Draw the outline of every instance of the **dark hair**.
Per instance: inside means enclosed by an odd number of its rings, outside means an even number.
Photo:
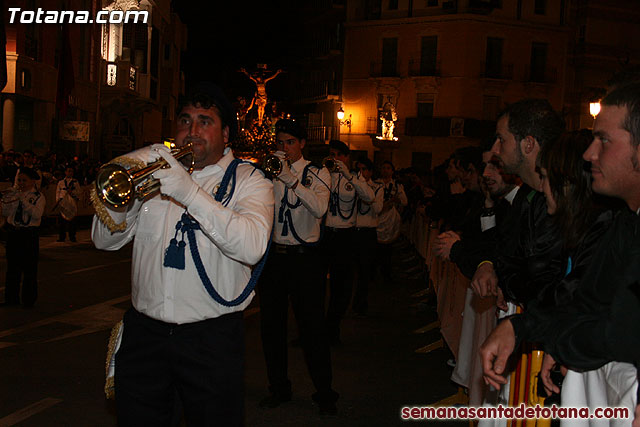
[[[27,149],[23,151],[23,155],[26,155],[27,154],[33,157],[35,157],[35,153],[31,150],[29,149]]]
[[[372,171],[373,171],[374,167],[373,162],[367,157],[363,156],[358,158],[357,163],[359,163],[363,164],[366,168],[367,170]]]
[[[509,105],[498,115],[498,120],[507,115],[509,131],[514,135],[517,143],[528,136],[534,137],[537,141],[541,148],[548,143],[556,140],[564,129],[564,122],[560,116],[554,111],[550,103],[544,99],[539,99],[530,98],[521,100]]]
[[[483,151],[482,148],[474,146],[468,146],[457,149],[454,153],[453,158],[456,164],[461,167],[465,171],[469,171],[471,165],[473,165],[478,174],[481,174],[484,168],[484,165],[482,159],[482,155]]]
[[[346,156],[350,155],[350,151],[347,145],[343,142],[339,140],[331,140],[330,139],[329,144],[330,149],[334,149],[338,151],[342,154]]]
[[[40,177],[39,175],[34,169],[26,167],[21,167],[19,170],[19,174],[24,174],[31,179],[37,181]]]
[[[395,172],[395,170],[396,170],[394,165],[391,161],[387,160],[386,160],[382,162],[382,166],[383,165],[387,164],[391,166],[393,172]]]
[[[546,169],[548,182],[557,207],[552,219],[559,228],[564,238],[565,248],[574,248],[593,222],[595,213],[591,183],[591,175],[582,156],[593,140],[592,131],[585,129],[577,131],[567,132],[561,135],[557,141],[547,144],[541,149],[539,166]]]
[[[275,127],[275,131],[276,135],[281,132],[289,134],[300,140],[306,139],[307,133],[303,126],[299,122],[289,119],[281,119],[276,122]]]
[[[234,141],[237,133],[237,119],[236,114],[231,104],[221,87],[211,82],[205,82],[196,83],[185,95],[180,97],[178,105],[178,113],[180,113],[184,107],[191,105],[195,107],[199,106],[204,109],[214,108],[219,114],[223,127],[229,127],[229,142]]]
[[[631,142],[633,147],[640,145],[640,82],[629,83],[629,84],[617,87],[607,94],[601,102],[602,105],[608,106],[627,107],[627,114],[621,126],[631,134]]]

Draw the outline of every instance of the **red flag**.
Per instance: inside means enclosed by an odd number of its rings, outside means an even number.
[[[57,92],[56,99],[56,106],[59,112],[59,117],[64,118],[66,114],[68,106],[69,96],[75,84],[73,65],[71,46],[69,32],[69,27],[66,23],[62,25],[62,45],[58,68]]]

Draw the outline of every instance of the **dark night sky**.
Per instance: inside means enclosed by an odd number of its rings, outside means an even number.
[[[230,96],[243,95],[251,97],[255,87],[247,77],[236,71],[243,66],[251,73],[256,67],[256,63],[266,63],[273,72],[278,68],[290,69],[293,64],[292,59],[296,57],[298,49],[295,45],[301,37],[298,27],[299,19],[295,10],[297,2],[278,0],[271,0],[259,2],[242,2],[237,0],[207,1],[173,0],[172,6],[188,29],[188,47],[182,58],[187,84],[203,80],[210,80],[222,85]],[[271,98],[282,99],[287,97],[286,91],[288,74],[283,74],[269,83],[267,87]]]

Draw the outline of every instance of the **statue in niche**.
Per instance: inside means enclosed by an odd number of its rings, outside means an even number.
[[[393,133],[395,125],[395,121],[398,119],[395,107],[391,100],[391,96],[387,96],[387,102],[383,106],[380,112],[379,118],[382,122],[382,139],[387,140],[393,140]]]
[[[257,124],[261,127],[265,111],[265,108],[268,102],[266,88],[266,84],[282,72],[279,68],[275,73],[267,77],[267,68],[266,64],[258,64],[258,69],[254,73],[250,74],[242,67],[239,71],[243,73],[255,83],[256,87],[256,91],[252,103],[253,105],[257,106],[258,118]]]

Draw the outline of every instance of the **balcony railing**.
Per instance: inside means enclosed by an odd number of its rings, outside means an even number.
[[[398,77],[401,75],[399,74],[400,62],[398,61],[372,61],[370,65],[370,77]]]
[[[409,76],[440,76],[440,63],[438,60],[434,63],[424,63],[420,60],[415,60],[413,59],[409,61]]]
[[[307,140],[311,142],[312,141],[318,142],[321,141],[323,142],[332,139],[338,139],[338,130],[337,126],[312,126],[307,129]]]
[[[504,64],[500,66],[491,66],[487,64],[483,63],[481,77],[484,78],[494,79],[513,80],[513,64]]]

